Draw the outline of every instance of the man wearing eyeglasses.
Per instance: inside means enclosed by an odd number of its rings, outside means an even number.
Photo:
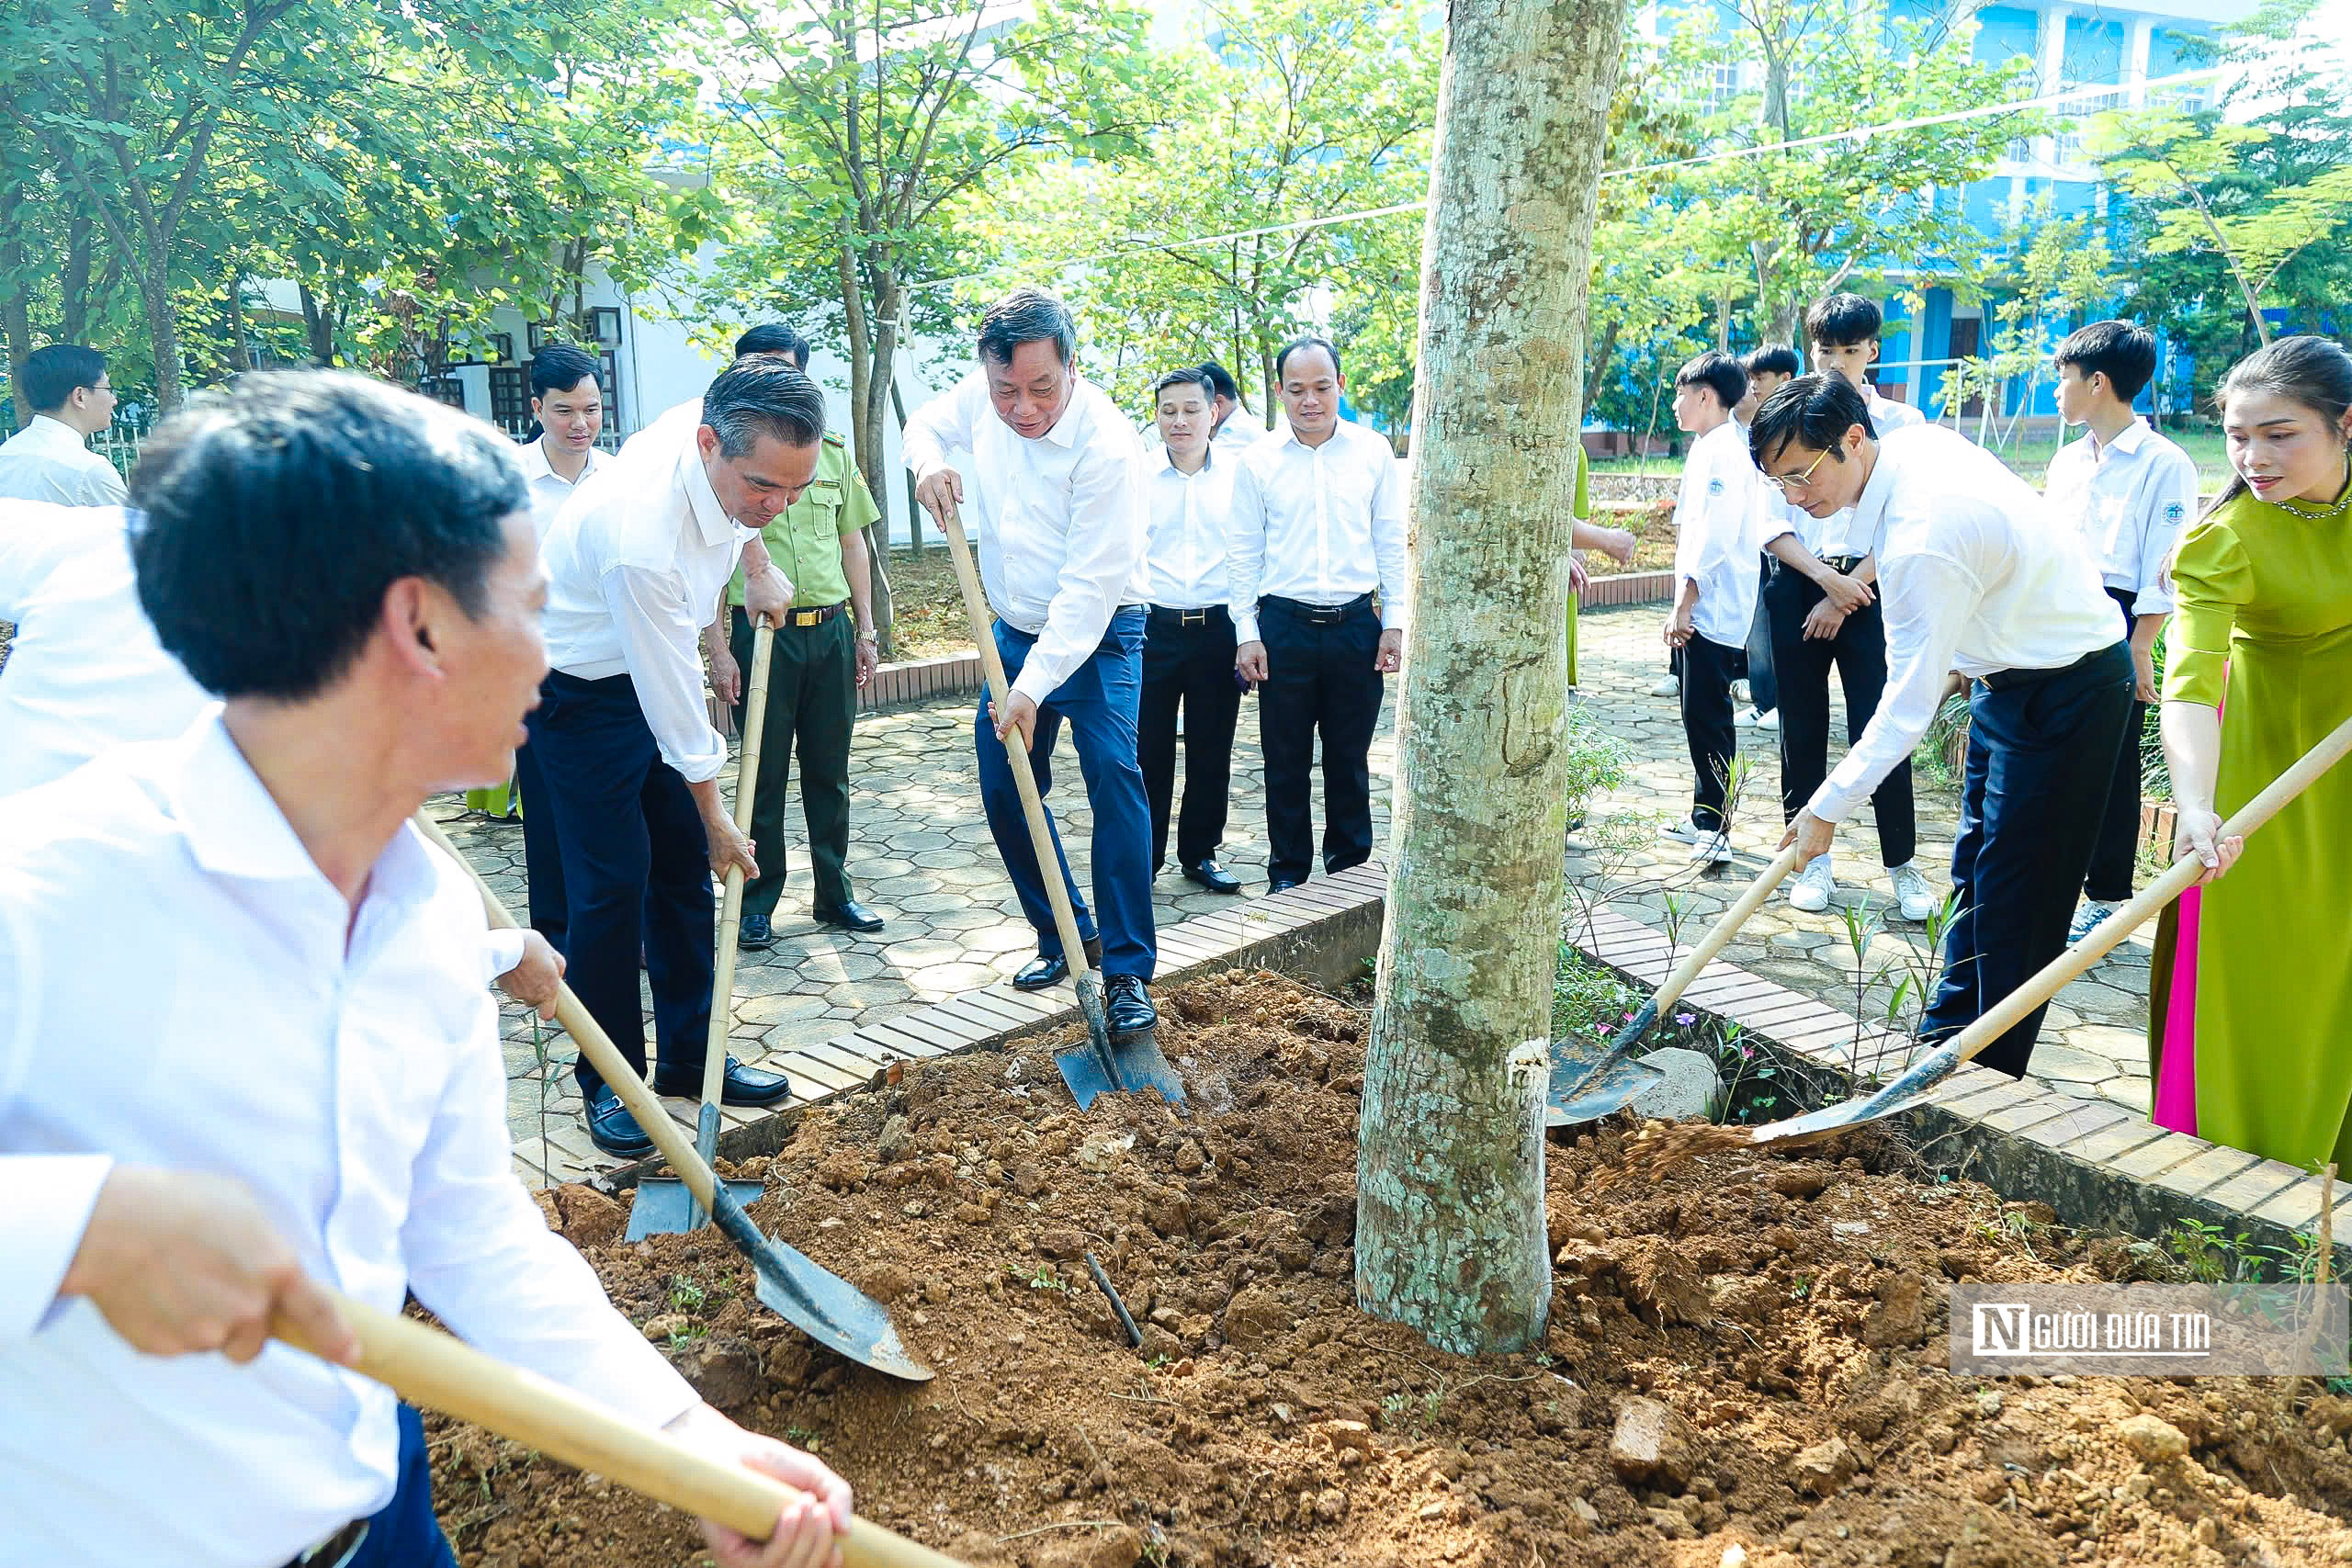
[[[27,427],[0,445],[0,498],[40,501],[76,507],[119,506],[127,501],[126,484],[108,459],[86,448],[87,437],[109,425],[117,404],[102,353],[81,345],[55,343],[26,355],[19,375],[19,391],[34,413]]]
[[[1796,508],[1819,520],[1852,506],[1857,525],[1877,539],[1889,665],[1884,698],[1847,756],[1794,815],[1781,847],[1799,844],[1813,857],[1827,855],[1838,826],[1907,757],[1935,717],[1948,669],[1971,678],[1971,724],[1962,821],[1951,868],[1958,908],[1946,934],[1942,981],[1922,1021],[1922,1039],[1931,1043],[1967,1026],[2061,953],[2094,842],[2135,682],[2134,668],[2098,570],[2075,531],[2052,517],[2037,493],[1997,459],[1952,432],[1925,424],[1875,436],[1860,393],[1838,375],[1814,374],[1792,380],[1759,406],[1748,434],[1754,463]],[[1985,1066],[2022,1077],[2044,1010],[2037,1008],[1977,1058]]]

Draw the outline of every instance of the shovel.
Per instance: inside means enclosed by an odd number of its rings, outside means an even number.
[[[749,1468],[722,1461],[667,1433],[634,1426],[572,1391],[482,1353],[424,1324],[363,1303],[321,1286],[360,1344],[356,1371],[391,1388],[410,1404],[455,1416],[696,1517],[710,1518],[755,1540],[768,1539],[783,1506],[803,1495],[797,1489]],[[854,1517],[849,1532],[837,1542],[849,1568],[961,1568],[956,1561],[862,1517]],[[271,1323],[275,1338],[314,1354],[315,1347],[282,1314]]]
[[[1170,1104],[1182,1104],[1186,1098],[1182,1081],[1149,1032],[1134,1041],[1114,1042],[1108,1028],[1101,979],[1087,963],[1028,751],[1016,728],[1003,741],[1065,957],[1069,964],[1089,1037],[1088,1044],[1057,1053],[1057,1066],[1080,1109],[1087,1108],[1101,1093],[1157,1089]],[[957,513],[952,508],[941,518],[986,675],[990,699],[1001,713],[1009,700],[1009,685],[991,630],[991,617]]]
[[[716,1160],[744,881],[741,866],[730,866],[725,880],[695,1145],[697,1156],[707,1166]],[[749,834],[759,769],[775,630],[763,621],[754,622],[753,648],[733,815],[738,831]],[[636,1242],[652,1235],[687,1233],[705,1224],[708,1215],[685,1183],[673,1177],[643,1179],[637,1187],[626,1239]],[[764,1184],[755,1180],[726,1183],[739,1205],[747,1205],[761,1197]]]
[[[1597,1054],[1578,1041],[1554,1043],[1545,1126],[1561,1127],[1595,1121],[1629,1104],[1665,1077],[1659,1070],[1630,1059],[1664,1011],[1669,1009],[1784,879],[1805,859],[1800,847],[1792,844],[1756,878],[1621,1030],[1604,1051]]]
[[[567,985],[560,990],[556,1018],[694,1194],[710,1212],[719,1230],[753,1264],[759,1300],[822,1346],[886,1374],[913,1382],[929,1381],[934,1373],[909,1356],[883,1306],[788,1246],[772,1241],[754,1226],[742,1204],[697,1154],[654,1095]],[[420,811],[414,824],[468,872],[482,897],[489,922],[495,929],[514,929],[514,922],[493,892],[436,824]]]
[[[2205,867],[2193,852],[2176,863],[2161,878],[2100,922],[2093,931],[1956,1035],[1868,1098],[1851,1100],[1806,1115],[1744,1131],[1751,1145],[1793,1146],[1905,1111],[2078,976],[2087,971],[2132,931],[2197,883]],[[2352,750],[2352,718],[2346,719],[2222,826],[2218,838],[2250,835]]]

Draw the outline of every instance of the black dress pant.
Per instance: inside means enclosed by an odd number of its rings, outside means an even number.
[[[1957,910],[1948,931],[1941,983],[1922,1021],[1922,1039],[1938,1042],[1976,1020],[2063,952],[2113,771],[2113,755],[2132,704],[2134,674],[2128,646],[2120,641],[2058,671],[2009,671],[1974,685],[1962,819],[1951,867]],[[1982,1065],[2018,1077],[2026,1072],[2045,1008],[2038,1007],[1975,1058]]]
[[[1888,674],[1883,607],[1877,599],[1845,618],[1835,637],[1807,639],[1803,634],[1804,621],[1826,594],[1809,578],[1775,561],[1760,592],[1771,624],[1772,652],[1781,719],[1779,736],[1784,820],[1791,820],[1805,807],[1828,773],[1829,678],[1834,666],[1845,696],[1849,745],[1859,739],[1878,707]],[[1890,772],[1871,796],[1883,863],[1893,868],[1910,862],[1916,852],[1917,827],[1910,763],[1907,760]]]
[[[2086,898],[2102,902],[2124,902],[2132,896],[2142,813],[2141,742],[2148,705],[2137,700],[2136,688],[2116,758],[2105,809],[2095,840],[2084,889]],[[2107,591],[2120,605],[2127,640],[2134,626],[2136,596],[2130,591],[2109,587]]]
[[[1737,752],[1737,737],[1730,686],[1744,663],[1744,649],[1714,642],[1696,632],[1682,648],[1683,670],[1679,696],[1680,710],[1694,775],[1692,822],[1702,830],[1719,833],[1724,827],[1730,770]]]
[[[1269,595],[1260,603],[1261,637],[1267,648],[1269,675],[1261,691],[1260,707],[1268,820],[1269,881],[1305,882],[1312,868],[1314,841],[1310,779],[1318,731],[1321,736],[1326,820],[1322,858],[1326,874],[1336,874],[1368,861],[1373,846],[1368,754],[1384,695],[1384,678],[1376,667],[1381,625],[1367,595],[1329,609]]]
[[[539,932],[559,953],[566,952],[567,899],[554,813],[537,752],[527,743],[515,751],[514,781],[522,801],[529,926]]]
[[[1745,649],[1747,671],[1752,706],[1760,713],[1772,713],[1778,705],[1777,675],[1772,655],[1772,632],[1770,611],[1759,593]],[[1769,576],[1776,558],[1765,553],[1759,576],[1759,583]]]
[[[707,837],[686,783],[661,756],[628,675],[589,681],[553,671],[543,683],[540,706],[528,716],[530,742],[539,760],[560,845],[568,903],[567,981],[633,1068],[643,1074],[647,1061],[639,976],[640,951],[653,998],[657,1045],[665,1078],[698,1077],[706,1053],[712,997],[716,926]],[[583,1058],[576,1072],[584,1097],[604,1080]]]
[[[1137,751],[1151,818],[1153,867],[1156,873],[1164,864],[1172,813],[1179,718],[1182,710],[1185,780],[1181,814],[1175,818],[1178,864],[1186,868],[1215,858],[1226,831],[1229,804],[1231,751],[1241,693],[1235,672],[1236,636],[1228,611],[1222,606],[1199,611],[1154,607],[1149,608],[1142,653]]]

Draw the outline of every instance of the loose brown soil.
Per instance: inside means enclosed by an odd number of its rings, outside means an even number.
[[[814,1447],[853,1482],[866,1513],[977,1564],[1661,1564],[1672,1568],[2032,1568],[2068,1562],[2265,1565],[2352,1561],[2351,1404],[2307,1384],[2219,1379],[1955,1380],[1944,1370],[1948,1282],[2111,1277],[2146,1263],[2148,1250],[2075,1237],[1979,1187],[1914,1180],[1905,1150],[1878,1132],[1794,1159],[1731,1156],[1596,1190],[1629,1135],[1608,1125],[1550,1151],[1550,1240],[1558,1256],[1548,1336],[1540,1353],[1458,1359],[1356,1311],[1351,1288],[1353,1156],[1365,1018],[1357,1009],[1269,976],[1228,975],[1164,996],[1161,1039],[1193,1087],[1196,1118],[1117,1096],[1078,1113],[1057,1082],[1047,1043],[910,1068],[901,1082],[808,1116],[781,1156],[743,1166],[770,1183],[761,1223],[890,1304],[904,1338],[940,1375],[913,1389],[831,1358],[749,1300],[740,1259],[710,1234],[622,1244],[623,1207],[581,1188],[547,1201],[628,1313],[737,1419]],[[700,1540],[687,1519],[469,1429],[435,1424],[439,1505],[466,1562],[509,1568],[695,1562]],[[1143,1351],[1130,1351],[1080,1258],[1091,1248],[1146,1327]]]

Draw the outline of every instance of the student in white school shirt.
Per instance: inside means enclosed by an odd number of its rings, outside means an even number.
[[[537,623],[542,584],[511,444],[453,411],[352,375],[248,376],[157,433],[140,466],[139,591],[163,647],[227,703],[178,739],[118,749],[66,780],[0,802],[0,1175],[12,1197],[0,1218],[0,1516],[11,1561],[254,1568],[312,1558],[360,1568],[447,1568],[420,1425],[386,1387],[336,1367],[355,1347],[322,1283],[395,1313],[412,1292],[464,1338],[641,1423],[824,1496],[786,1507],[764,1546],[706,1525],[719,1562],[814,1568],[849,1522],[849,1488],[812,1457],[738,1427],[699,1399],[609,1302],[582,1258],[548,1230],[513,1171],[497,1019],[476,977],[485,917],[466,876],[408,824],[425,796],[503,770],[546,665]],[[277,1312],[301,1325],[325,1359],[268,1341]],[[121,984],[121,953],[137,953],[141,984]]]
[[[1694,776],[1692,808],[1685,818],[1660,829],[1663,837],[1690,846],[1690,860],[1722,862],[1731,859],[1725,814],[1730,770],[1738,750],[1730,685],[1744,666],[1744,649],[1756,611],[1758,560],[1755,534],[1757,475],[1739,424],[1731,415],[1746,392],[1747,374],[1738,358],[1711,349],[1687,362],[1678,372],[1673,409],[1678,426],[1695,437],[1685,461],[1676,508],[1676,604],[1663,628],[1666,644],[1682,654],[1679,705]]]
[[[0,443],[0,497],[92,507],[121,504],[127,496],[124,482],[108,459],[86,448],[86,438],[110,424],[117,404],[102,353],[80,344],[52,344],[26,355],[18,382],[33,415],[25,428]]]
[[[2195,463],[2178,446],[2154,431],[2134,412],[2133,402],[2154,374],[2158,352],[2153,334],[2132,322],[2106,321],[2088,324],[2065,338],[2055,353],[2059,413],[2067,423],[2086,426],[2085,438],[2060,447],[2045,473],[2044,498],[2054,516],[2077,527],[2099,566],[2107,592],[2118,605],[2134,661],[2135,697],[2118,753],[2108,801],[2069,941],[2079,941],[2132,894],[2141,809],[2140,739],[2147,708],[2156,701],[2154,646],[2174,605],[2166,565],[2181,530],[2198,510],[2199,482]]]

